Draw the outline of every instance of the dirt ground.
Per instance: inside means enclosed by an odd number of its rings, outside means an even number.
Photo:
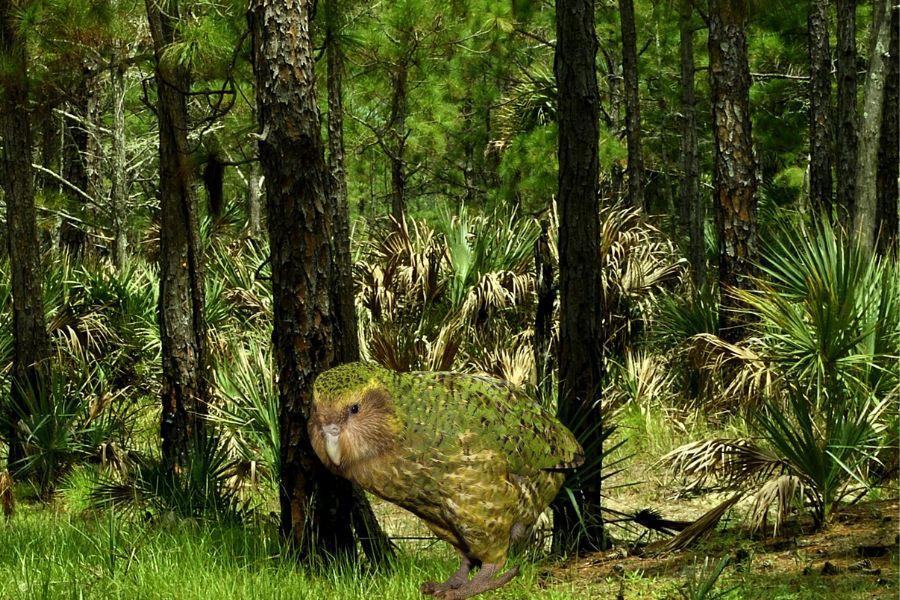
[[[617,597],[631,599],[680,597],[692,572],[698,582],[703,579],[705,560],[711,567],[726,555],[730,558],[729,566],[716,589],[740,588],[737,598],[833,598],[843,600],[869,598],[900,599],[898,584],[898,552],[900,548],[900,503],[895,499],[842,507],[829,527],[819,532],[805,531],[803,525],[789,526],[776,537],[752,536],[738,524],[716,531],[687,550],[668,554],[656,554],[657,542],[628,551],[620,547],[608,552],[591,554],[556,565],[545,574],[549,580],[606,583],[605,587]],[[635,581],[653,582],[657,585],[635,585]]]

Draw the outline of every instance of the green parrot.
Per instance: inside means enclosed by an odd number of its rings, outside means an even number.
[[[518,573],[518,566],[499,574],[506,561],[510,543],[525,537],[559,490],[566,473],[583,463],[583,451],[571,432],[533,400],[504,381],[488,377],[453,373],[416,372],[398,373],[371,364],[351,363],[325,371],[316,379],[308,427],[313,448],[321,461],[332,471],[360,485],[364,489],[419,516],[437,536],[454,546],[463,556],[459,570],[442,583],[424,582],[421,593],[449,599],[463,599],[504,585]],[[468,576],[472,567],[481,567],[471,580]]]

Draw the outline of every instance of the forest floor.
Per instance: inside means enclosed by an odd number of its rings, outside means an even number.
[[[76,480],[49,506],[24,498],[16,514],[6,523],[0,522],[0,600],[64,599],[217,600],[221,598],[255,600],[348,600],[353,599],[420,600],[419,585],[422,581],[444,579],[455,570],[459,560],[447,544],[434,539],[417,518],[380,500],[373,503],[380,520],[399,547],[398,558],[389,570],[342,566],[322,572],[305,568],[284,552],[273,518],[263,516],[240,525],[166,517],[160,520],[85,508],[84,497],[90,488]],[[654,555],[653,548],[663,537],[620,539],[612,550],[561,559],[539,552],[511,558],[511,563],[521,567],[521,573],[506,586],[483,596],[485,600],[578,600],[582,599],[663,600],[834,600],[897,599],[900,510],[896,488],[878,490],[882,498],[841,508],[828,528],[814,533],[803,519],[790,521],[775,537],[747,532],[738,509],[712,533],[684,551]],[[667,518],[694,519],[717,501],[716,497],[665,499],[672,488],[652,482],[610,490],[610,503],[621,509],[659,508]],[[709,575],[725,556],[730,560],[719,578]]]
[[[751,535],[739,525],[715,531],[695,546],[676,553],[654,555],[652,543],[632,554],[620,549],[578,557],[548,568],[542,578],[551,587],[555,581],[579,581],[600,597],[633,600],[656,598],[693,598],[690,588],[697,589],[709,579],[714,566],[725,556],[730,562],[712,589],[726,598],[765,599],[895,599],[900,597],[898,586],[898,551],[900,547],[900,504],[897,499],[863,503],[843,507],[826,529],[814,533],[795,523],[787,526],[776,537]],[[712,594],[704,598],[720,597]]]

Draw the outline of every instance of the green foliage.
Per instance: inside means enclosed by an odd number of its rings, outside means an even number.
[[[241,498],[232,480],[238,468],[219,435],[212,433],[191,437],[193,446],[188,453],[186,462],[178,472],[173,471],[158,457],[139,457],[121,482],[113,479],[100,483],[91,495],[92,504],[98,507],[107,507],[122,510],[126,512],[145,511],[153,518],[205,518],[230,521],[239,521],[247,514],[249,503]]]
[[[709,557],[705,558],[702,566],[698,566],[696,559],[688,572],[687,579],[683,587],[679,590],[684,600],[714,600],[727,597],[737,586],[727,590],[715,591],[715,587],[717,582],[730,562],[730,557],[726,555],[714,563],[711,563]]]
[[[423,222],[412,222],[408,225],[389,224],[373,231],[365,249],[358,276],[362,283],[358,302],[363,308],[361,333],[365,353],[381,364],[401,371],[423,369],[465,369],[474,366],[520,383],[530,380],[530,363],[523,369],[520,362],[531,360],[530,355],[515,352],[528,333],[532,302],[531,249],[538,233],[534,221],[517,216],[515,212],[475,215],[463,210],[457,216],[444,218],[435,230]]]
[[[776,504],[776,528],[793,505],[807,500],[817,525],[827,524],[837,503],[850,492],[870,485],[870,470],[878,464],[894,460],[885,445],[892,438],[884,433],[895,414],[899,390],[896,363],[900,350],[896,342],[900,319],[896,298],[897,268],[894,258],[871,259],[850,240],[844,238],[824,223],[810,229],[781,226],[774,238],[765,241],[762,269],[768,278],[758,280],[757,290],[736,292],[754,321],[754,335],[740,345],[730,345],[706,333],[694,337],[707,347],[716,369],[729,369],[731,381],[725,394],[742,395],[756,407],[748,411],[749,423],[762,441],[718,440],[681,447],[667,457],[682,473],[702,478],[714,472],[732,488],[756,490],[751,519],[756,527],[763,527],[771,505]]]
[[[209,420],[225,431],[223,436],[236,453],[239,461],[239,476],[254,483],[263,477],[272,489],[276,489],[280,470],[279,404],[275,383],[273,359],[270,346],[260,341],[250,340],[246,346],[233,345],[229,353],[230,359],[217,369],[215,375],[217,389],[223,398],[222,402],[211,405]]]

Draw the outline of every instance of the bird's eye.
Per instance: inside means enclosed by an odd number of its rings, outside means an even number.
[[[349,410],[350,414],[357,414],[359,411],[359,406],[358,404],[354,404],[350,406]]]

